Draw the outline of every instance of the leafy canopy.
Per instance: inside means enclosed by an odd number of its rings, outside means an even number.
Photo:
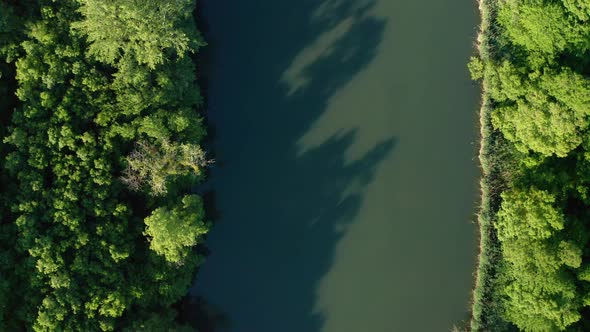
[[[182,203],[170,209],[161,207],[153,211],[152,214],[145,219],[146,228],[144,233],[150,240],[150,248],[159,255],[165,256],[166,260],[172,263],[181,263],[190,253],[190,248],[198,243],[198,240],[208,231],[208,225],[203,222],[204,218],[204,213],[201,199],[195,195],[187,195],[182,198]]]
[[[182,57],[188,52],[195,51],[204,44],[197,31],[191,18],[194,7],[194,0],[80,0],[81,5],[80,11],[85,19],[71,25],[86,35],[90,44],[88,52],[98,60],[110,64],[115,64],[123,57],[130,57],[152,69],[170,59],[177,57]]]
[[[579,268],[582,261],[582,250],[579,243],[565,239],[561,232],[567,224],[563,213],[557,209],[555,197],[546,191],[531,188],[526,190],[510,190],[501,194],[503,199],[496,226],[501,244],[503,257],[505,261],[503,271],[506,282],[503,290],[504,298],[503,306],[506,317],[524,331],[555,330],[564,330],[581,318],[580,312],[582,302],[577,293],[575,274],[569,273],[569,268]]]

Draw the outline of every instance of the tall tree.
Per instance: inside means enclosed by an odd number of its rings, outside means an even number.
[[[195,246],[202,237],[208,231],[208,226],[204,221],[204,213],[201,199],[195,195],[187,195],[182,198],[181,204],[170,209],[163,207],[154,210],[150,216],[145,219],[146,229],[144,233],[150,239],[150,248],[158,254],[164,256],[168,262],[179,264],[190,254],[191,247]]]
[[[111,64],[115,64],[123,57],[130,57],[152,69],[166,60],[184,56],[188,52],[195,51],[204,44],[197,31],[191,16],[194,9],[194,0],[172,0],[168,1],[152,0],[81,0],[81,6],[80,11],[85,19],[72,25],[86,35],[90,43],[89,53],[101,61]]]
[[[521,329],[525,331],[556,330],[564,330],[581,318],[580,310],[583,304],[576,288],[576,275],[570,271],[580,267],[582,262],[582,253],[581,244],[569,239],[561,232],[566,226],[567,222],[563,214],[556,206],[556,200],[554,196],[545,191],[531,188],[524,190],[513,190],[502,193],[503,201],[496,226],[501,243],[503,256],[505,261],[504,268],[506,283],[503,290],[506,299],[503,304],[505,315]]]
[[[510,41],[525,48],[529,51],[544,53],[551,56],[567,50],[582,53],[590,47],[590,27],[586,24],[580,24],[568,17],[568,12],[559,1],[530,0],[526,1],[518,0],[507,0],[500,3],[500,9],[498,15],[498,20],[501,26],[505,29]],[[569,8],[579,8],[573,2],[569,0]],[[585,11],[580,10],[582,15]]]

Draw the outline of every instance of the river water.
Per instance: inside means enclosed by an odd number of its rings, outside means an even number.
[[[453,325],[467,319],[476,257],[476,212],[478,171],[476,160],[478,89],[469,79],[465,64],[472,52],[477,23],[476,2],[469,0],[203,0],[201,15],[209,44],[206,54],[210,67],[203,69],[207,79],[208,120],[212,130],[216,163],[206,187],[218,213],[213,216],[216,222],[206,242],[211,253],[201,269],[191,293],[205,298],[223,319],[218,331],[253,332],[344,332],[449,331]]]

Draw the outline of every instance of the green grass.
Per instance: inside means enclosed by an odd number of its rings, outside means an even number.
[[[482,177],[480,181],[481,193],[481,204],[478,216],[480,239],[479,257],[474,290],[473,289],[471,331],[477,331],[502,330],[506,329],[507,324],[500,316],[494,291],[498,265],[501,261],[500,245],[497,239],[494,223],[500,203],[500,195],[507,185],[505,167],[510,161],[507,144],[500,133],[493,129],[491,122],[491,112],[493,107],[489,92],[488,83],[484,77],[482,84],[482,96],[480,112],[480,142],[479,159],[482,172]],[[479,0],[479,7],[481,18],[481,24],[477,42],[477,48],[480,58],[484,61],[493,57],[494,49],[493,25],[496,7],[493,0]]]

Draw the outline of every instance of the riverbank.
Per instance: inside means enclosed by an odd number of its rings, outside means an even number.
[[[471,331],[485,331],[493,327],[506,324],[500,316],[494,301],[494,285],[497,275],[497,266],[501,259],[500,245],[494,223],[501,201],[500,195],[506,186],[506,182],[503,176],[502,165],[508,164],[504,154],[495,153],[504,150],[506,143],[499,132],[492,127],[491,114],[493,107],[490,92],[490,82],[484,78],[481,85],[480,132],[480,142],[479,159],[482,175],[480,182],[481,190],[481,204],[477,219],[479,224],[480,236],[479,256],[472,301],[472,310]],[[492,38],[493,24],[496,13],[496,8],[493,0],[479,0],[479,6],[481,21],[480,31],[477,38],[477,50],[481,59],[485,62],[493,58],[494,43]]]
[[[590,5],[579,3],[530,3],[483,0],[480,4],[481,28],[478,40],[479,56],[472,59],[469,66],[473,79],[482,79],[481,136],[480,164],[483,174],[481,181],[480,238],[480,254],[473,299],[471,328],[475,331],[505,331],[517,327],[522,330],[589,330],[587,314],[590,265],[584,251],[590,238],[586,222],[589,217],[590,158],[587,131],[590,121],[590,86],[588,57],[590,30],[586,22],[590,19]]]

